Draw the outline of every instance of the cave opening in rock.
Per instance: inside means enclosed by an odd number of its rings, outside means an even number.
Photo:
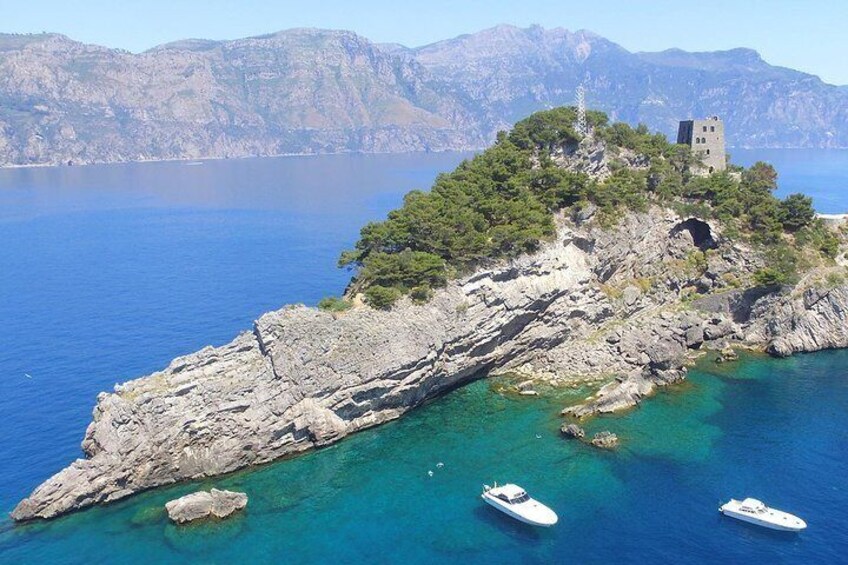
[[[682,232],[688,232],[692,239],[694,245],[700,250],[715,249],[718,245],[713,236],[712,230],[708,223],[696,218],[690,218],[678,224],[671,230],[670,235],[673,237]]]

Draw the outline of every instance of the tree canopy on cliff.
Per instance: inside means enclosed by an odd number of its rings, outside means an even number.
[[[386,220],[365,225],[353,250],[343,252],[338,264],[358,268],[352,288],[365,293],[366,300],[375,307],[388,308],[400,296],[414,290],[414,296],[429,296],[429,288],[444,285],[448,279],[490,261],[535,251],[556,233],[553,212],[593,204],[598,207],[598,221],[611,226],[623,210],[644,210],[652,203],[677,206],[680,212],[719,219],[728,226],[729,232],[765,245],[782,245],[787,232],[827,253],[835,252],[835,239],[815,218],[810,199],[798,194],[781,201],[773,196],[777,175],[772,166],[760,162],[747,169],[700,176],[693,174],[698,162],[687,146],[672,144],[661,134],[651,134],[645,126],[634,128],[622,123],[609,124],[606,114],[591,111],[586,115],[595,139],[604,142],[613,155],[642,156],[642,165],[634,167],[624,159],[612,159],[613,173],[601,183],[582,173],[571,172],[557,165],[557,153],[576,146],[580,138],[573,125],[577,118],[575,108],[565,107],[536,113],[516,124],[510,133],[501,132],[492,147],[459,165],[453,172],[440,175],[429,192],[413,191],[407,194],[402,207],[389,213]]]

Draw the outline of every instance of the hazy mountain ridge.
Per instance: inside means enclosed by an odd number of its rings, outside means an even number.
[[[388,56],[369,42],[349,32],[322,32],[295,30],[269,36],[226,42],[180,42],[137,54],[78,43],[54,34],[25,43],[21,48],[0,52],[0,163],[50,163],[110,161],[356,151],[384,151],[435,150],[478,147],[486,141],[454,126],[472,122],[465,108],[448,94],[431,89],[428,73],[415,62]]]
[[[46,164],[356,151],[377,152],[482,148],[501,129],[539,108],[573,103],[575,86],[584,79],[589,103],[618,119],[644,122],[671,135],[679,119],[716,113],[725,118],[731,144],[747,146],[848,147],[848,89],[825,84],[815,76],[766,64],[754,50],[742,49],[709,53],[689,53],[674,49],[656,53],[632,53],[592,32],[500,26],[414,49],[398,45],[377,45],[351,32],[301,29],[230,41],[188,39],[162,45],[139,54],[76,42],[62,35],[0,35],[0,164]]]
[[[479,33],[432,44],[412,51],[412,56],[437,75],[459,83],[494,117],[503,117],[508,124],[539,108],[573,103],[575,89],[582,80],[586,84],[588,105],[608,112],[615,119],[643,123],[672,135],[680,118],[719,114],[726,120],[729,143],[739,146],[779,147],[848,147],[848,100],[846,89],[826,84],[816,76],[767,64],[754,50],[742,49],[704,53],[691,53],[676,49],[655,53],[631,53],[607,39],[586,31],[571,32],[560,28],[546,30],[538,26],[522,29],[502,25]]]

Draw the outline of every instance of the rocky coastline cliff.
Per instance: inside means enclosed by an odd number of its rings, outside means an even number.
[[[15,520],[49,518],[174,482],[223,474],[340,440],[347,435],[393,419],[452,388],[499,371],[514,371],[561,385],[590,378],[609,382],[584,403],[565,410],[576,418],[633,406],[657,387],[685,378],[686,360],[703,350],[721,350],[732,344],[766,350],[776,355],[848,346],[848,287],[823,288],[820,274],[811,273],[796,286],[736,289],[726,281],[755,271],[764,261],[754,250],[723,237],[720,225],[655,207],[644,213],[629,213],[615,229],[605,229],[592,222],[591,210],[578,217],[557,217],[557,237],[534,254],[495,264],[449,283],[422,306],[404,298],[389,312],[360,305],[340,314],[300,306],[290,306],[263,316],[251,328],[228,344],[175,359],[165,370],[116,386],[114,392],[100,394],[82,445],[85,455],[43,483],[11,513]],[[694,252],[706,256],[706,264],[693,267],[690,260]],[[691,289],[699,289],[698,299],[685,299]]]
[[[737,346],[783,355],[848,346],[848,291],[845,238],[816,219],[808,198],[795,194],[780,202],[771,195],[777,174],[766,164],[701,178],[691,173],[688,149],[622,124],[606,125],[606,117],[594,112],[595,133],[580,138],[572,129],[574,109],[555,109],[528,117],[484,153],[438,179],[430,193],[413,192],[385,222],[365,225],[355,251],[341,254],[360,268],[346,298],[334,300],[336,311],[292,305],[264,315],[232,342],[175,359],[167,368],[100,394],[82,444],[84,455],[39,486],[11,512],[16,521],[51,517],[176,482],[220,475],[338,441],[349,434],[389,421],[455,387],[503,371],[561,386],[592,380],[598,391],[578,405],[563,407],[567,421],[632,407],[659,387],[685,379],[687,363],[701,354],[724,355]],[[461,257],[474,257],[474,269],[461,270]],[[749,211],[733,215],[744,201]]]

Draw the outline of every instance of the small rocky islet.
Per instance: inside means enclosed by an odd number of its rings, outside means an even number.
[[[848,346],[848,289],[842,276],[845,244],[840,238],[838,258],[815,261],[792,283],[768,279],[770,260],[766,249],[741,237],[703,207],[682,206],[650,196],[644,206],[620,206],[613,223],[603,202],[566,207],[552,212],[553,236],[540,239],[534,251],[484,262],[471,272],[448,278],[424,300],[404,295],[384,310],[357,301],[357,284],[351,285],[351,306],[340,313],[294,305],[264,315],[231,343],[178,358],[162,371],[116,386],[113,393],[101,393],[82,445],[85,455],[43,483],[13,510],[13,519],[48,518],[173,482],[219,475],[341,440],[350,433],[386,422],[452,388],[493,373],[510,372],[557,387],[609,374],[609,382],[580,404],[567,407],[563,414],[576,419],[632,407],[659,387],[685,379],[687,362],[706,351],[722,352],[737,346],[764,350],[776,356]],[[642,154],[637,147],[617,146],[608,138],[591,137],[547,140],[531,147],[535,167],[552,167],[604,183],[624,168],[647,181],[655,164],[669,158]],[[619,441],[613,434],[600,433],[589,441],[598,447],[613,448]],[[721,181],[738,182],[726,173]],[[805,251],[807,260],[818,251]]]
[[[248,502],[248,496],[244,493],[213,489],[209,491],[198,491],[168,502],[165,506],[169,518],[176,524],[184,524],[210,518],[224,519],[245,508]]]
[[[563,424],[560,430],[563,436],[569,439],[575,439],[592,446],[603,449],[614,449],[618,447],[620,443],[618,435],[607,430],[601,431],[594,434],[591,439],[586,439],[586,432],[582,427],[574,423]]]

